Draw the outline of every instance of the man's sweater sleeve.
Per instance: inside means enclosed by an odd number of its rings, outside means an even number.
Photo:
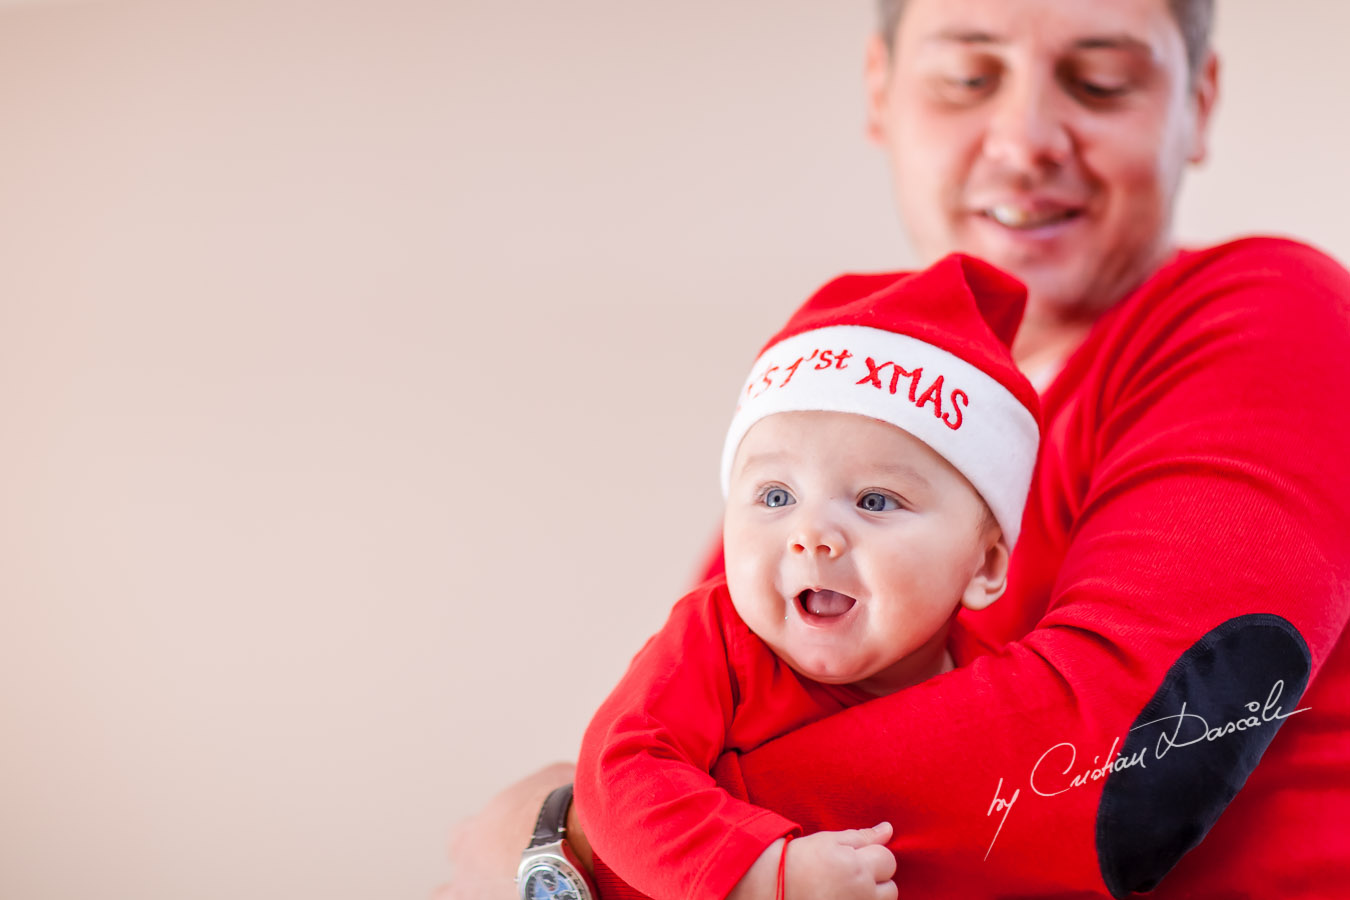
[[[1148,888],[1200,840],[1250,774],[1278,728],[1315,729],[1317,709],[1292,715],[1305,685],[1315,681],[1350,617],[1350,423],[1344,395],[1350,385],[1350,278],[1338,265],[1300,244],[1268,242],[1250,252],[1194,259],[1153,308],[1121,308],[1084,387],[1069,401],[1081,407],[1057,419],[1049,451],[1069,458],[1042,460],[1027,528],[1064,529],[1067,547],[1042,618],[1020,639],[951,673],[789,733],[741,758],[741,774],[751,799],[790,815],[810,830],[893,822],[902,896],[1118,896]]]
[[[734,798],[717,786],[709,772],[722,752],[735,703],[736,685],[721,619],[731,611],[714,593],[725,588],[704,586],[678,602],[665,626],[635,657],[623,679],[598,710],[583,739],[576,775],[577,808],[588,838],[607,865],[632,886],[659,900],[682,898],[721,900],[770,843],[798,827],[785,817]]]

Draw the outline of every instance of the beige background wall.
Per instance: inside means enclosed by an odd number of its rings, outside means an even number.
[[[810,288],[840,270],[907,265],[881,160],[861,139],[859,51],[871,15],[868,3],[427,0],[70,2],[0,3],[0,896],[7,898],[419,898],[448,873],[441,851],[447,828],[514,775],[572,753],[589,712],[686,582],[717,518],[716,458],[730,398],[761,339]],[[1219,21],[1226,82],[1211,164],[1190,183],[1181,212],[1181,234],[1199,240],[1264,228],[1301,235],[1350,260],[1349,90],[1344,63],[1350,5],[1328,0],[1276,4],[1229,0]]]

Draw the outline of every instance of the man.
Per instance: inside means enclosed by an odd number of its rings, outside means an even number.
[[[888,154],[901,216],[925,262],[959,249],[997,264],[1028,284],[1031,299],[1015,355],[1043,392],[1046,442],[1004,601],[985,613],[964,617],[957,671],[788,735],[725,765],[722,778],[810,830],[892,822],[901,896],[1123,896],[1157,887],[1157,897],[1328,896],[1350,877],[1350,843],[1337,832],[1350,809],[1350,652],[1341,638],[1350,614],[1350,543],[1343,512],[1350,504],[1350,429],[1330,398],[1350,380],[1350,275],[1323,256],[1298,244],[1261,239],[1181,254],[1171,244],[1172,211],[1183,169],[1204,157],[1208,118],[1217,94],[1217,61],[1207,47],[1209,0],[913,0],[882,3],[882,28],[869,47],[866,67],[870,134]],[[547,791],[571,776],[560,766],[519,784],[456,835],[454,897],[510,897],[509,874]],[[779,776],[813,762],[812,798]],[[584,809],[572,817],[572,842],[584,851]]]
[[[1077,344],[1097,315],[1138,285],[1170,254],[1173,206],[1185,165],[1204,159],[1206,130],[1217,92],[1217,61],[1206,45],[1212,2],[1096,3],[937,4],[882,0],[882,31],[869,42],[866,66],[870,136],[889,153],[898,210],[916,247],[927,260],[955,250],[979,256],[1017,275],[1029,288],[1031,305],[1019,336],[1019,360],[1034,370],[1049,365]]]

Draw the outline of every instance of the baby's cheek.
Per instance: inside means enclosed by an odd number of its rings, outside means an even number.
[[[773,609],[773,602],[762,589],[752,583],[739,586],[733,584],[729,576],[728,583],[733,606],[744,622],[758,635],[766,640],[780,632],[784,613]]]

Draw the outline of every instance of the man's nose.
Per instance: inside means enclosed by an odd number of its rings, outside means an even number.
[[[986,157],[1013,172],[1035,174],[1062,166],[1068,161],[1073,150],[1073,140],[1068,127],[1066,100],[1052,76],[1029,77],[1010,79],[990,102],[991,116],[988,122],[983,148]]]
[[[789,549],[793,555],[808,556],[819,556],[830,559],[835,559],[842,555],[847,548],[847,543],[843,530],[827,520],[813,518],[802,520],[789,534]]]

